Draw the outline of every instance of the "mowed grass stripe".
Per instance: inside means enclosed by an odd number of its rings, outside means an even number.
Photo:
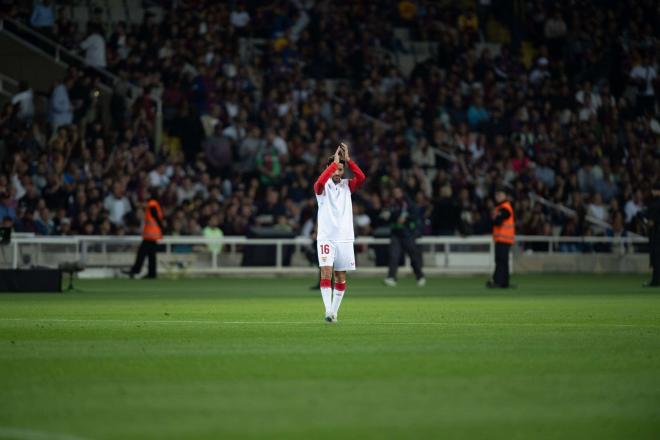
[[[388,322],[352,320],[329,324],[321,320],[309,321],[231,321],[209,320],[151,320],[135,319],[131,320],[109,319],[63,319],[41,318],[0,318],[0,322],[50,323],[93,324],[103,325],[108,324],[117,324],[126,325],[140,323],[138,324],[209,325],[272,325],[276,326],[299,325],[317,325],[335,326],[342,325],[365,326],[373,326],[377,325],[386,326],[444,326],[449,327],[453,326],[496,327],[613,327],[639,327],[660,328],[660,324],[628,324],[606,323],[582,323],[566,322],[544,323],[488,322]]]

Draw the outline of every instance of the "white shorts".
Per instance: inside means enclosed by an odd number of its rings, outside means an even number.
[[[353,242],[318,241],[317,246],[319,265],[321,267],[327,266],[334,267],[334,271],[351,271],[356,269],[355,265],[354,246]]]

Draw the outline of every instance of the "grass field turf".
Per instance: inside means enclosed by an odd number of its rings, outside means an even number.
[[[483,278],[434,278],[421,290],[408,278],[395,289],[384,289],[378,279],[350,278],[338,325],[324,323],[320,293],[308,290],[309,279],[210,279],[141,281],[121,280],[77,282],[81,292],[58,295],[0,295],[0,438],[113,439],[144,438],[495,438],[660,438],[660,291],[639,288],[643,278],[636,276],[544,276],[516,276],[517,290],[497,291],[483,289]]]

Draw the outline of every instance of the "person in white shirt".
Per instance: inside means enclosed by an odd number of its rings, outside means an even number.
[[[334,155],[328,161],[328,166],[319,177],[314,185],[318,206],[318,220],[317,235],[318,257],[321,272],[320,279],[320,288],[325,309],[325,321],[330,322],[336,322],[338,311],[346,289],[346,271],[355,270],[353,215],[351,194],[363,184],[365,176],[361,169],[350,158],[347,143],[341,143]],[[343,179],[346,163],[354,175],[353,179]],[[331,280],[334,268],[334,293]]]
[[[230,22],[232,26],[236,28],[241,29],[247,26],[250,20],[250,16],[246,9],[246,5],[242,3],[238,5],[238,10],[231,11],[230,18]]]
[[[51,94],[49,108],[49,118],[54,133],[60,126],[71,124],[73,121],[73,106],[68,95],[68,91],[72,84],[72,78],[67,78],[56,86]]]
[[[106,44],[105,40],[97,26],[90,26],[88,37],[80,43],[80,47],[85,51],[85,58],[86,64],[93,67],[104,68],[107,66],[106,55]]]
[[[19,87],[20,91],[12,97],[12,105],[18,105],[18,118],[25,123],[31,123],[35,113],[34,98],[34,92],[29,86],[26,81],[21,81]]]
[[[602,197],[598,192],[593,194],[591,203],[587,204],[587,214],[593,217],[600,222],[604,223],[609,221],[609,214],[608,207],[603,204]],[[598,233],[604,232],[603,226],[594,226],[594,231]]]
[[[655,104],[655,91],[654,86],[657,76],[657,72],[649,56],[645,56],[642,62],[637,64],[630,72],[630,77],[637,86],[638,90],[637,99],[637,104],[638,110],[642,115],[645,111],[654,114]]]
[[[170,181],[170,177],[167,172],[167,168],[165,163],[161,162],[148,174],[150,185],[151,187],[162,188],[166,187]]]
[[[640,190],[637,190],[633,195],[633,197],[627,201],[624,207],[625,215],[625,222],[630,223],[637,214],[642,211],[644,207],[642,194]]]
[[[109,220],[115,225],[120,226],[124,226],[124,216],[132,210],[131,204],[125,195],[122,186],[118,181],[113,183],[112,193],[105,198],[103,203],[104,207],[109,213]]]
[[[286,156],[288,152],[288,146],[286,142],[283,137],[279,135],[272,129],[268,129],[266,133],[266,140],[267,144],[272,146],[277,152],[279,156]]]
[[[602,105],[602,101],[599,93],[594,91],[590,81],[585,81],[581,89],[576,92],[575,97],[576,101],[584,107],[586,107],[589,109],[595,114]]]
[[[236,142],[241,142],[244,137],[245,139],[246,133],[244,123],[241,119],[235,118],[231,124],[224,128],[222,132],[223,135],[231,139]]]

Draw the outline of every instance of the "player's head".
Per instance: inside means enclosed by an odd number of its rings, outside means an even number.
[[[345,162],[343,158],[341,158],[336,170],[334,172],[331,177],[334,183],[337,184],[340,182],[344,174],[345,164]],[[328,166],[334,162],[334,156],[330,156],[328,160],[327,165]]]

